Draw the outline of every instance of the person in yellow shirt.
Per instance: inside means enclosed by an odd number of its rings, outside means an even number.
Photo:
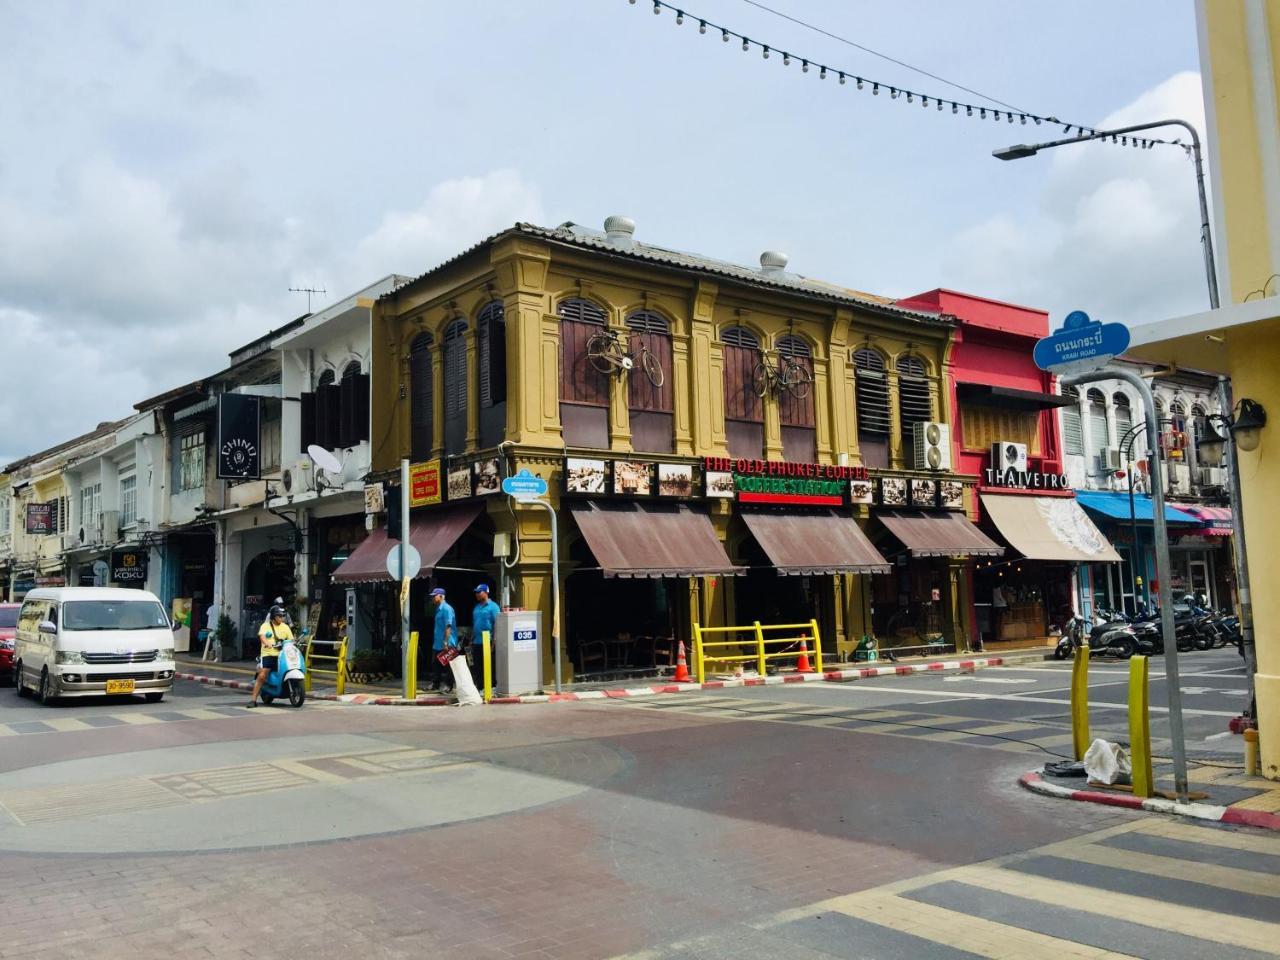
[[[257,675],[248,707],[255,708],[261,689],[269,675],[277,669],[279,652],[284,641],[294,639],[291,630],[286,621],[287,612],[281,605],[271,607],[268,618],[259,629],[260,652]]]

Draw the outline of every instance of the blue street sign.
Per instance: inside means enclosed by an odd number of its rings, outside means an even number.
[[[1085,312],[1077,310],[1068,315],[1061,329],[1035,343],[1033,358],[1038,367],[1054,374],[1067,374],[1085,372],[1102,368],[1107,362],[1127,349],[1130,342],[1130,335],[1127,327],[1119,323],[1104,323],[1091,320]]]
[[[531,474],[528,469],[521,469],[516,475],[505,478],[502,482],[502,489],[504,493],[517,497],[542,497],[547,494],[548,486],[545,480],[540,477]]]

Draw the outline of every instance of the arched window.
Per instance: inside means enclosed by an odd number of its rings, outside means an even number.
[[[816,462],[816,428],[814,392],[811,385],[803,397],[798,397],[785,388],[778,392],[778,400],[784,460],[800,462]],[[798,336],[786,335],[777,340],[777,350],[780,355],[790,358],[806,370],[811,384],[813,376],[813,361],[809,344]]]
[[[609,394],[609,375],[596,370],[588,360],[587,345],[591,337],[603,330],[607,322],[605,310],[593,301],[581,298],[571,298],[559,302],[557,312],[561,320],[560,332],[561,344],[560,411],[564,444],[569,446],[603,448],[609,447],[608,416]]]
[[[858,442],[864,465],[870,467],[888,467],[891,425],[889,387],[884,357],[874,349],[864,347],[854,351],[855,385]]]
[[[1169,427],[1170,430],[1177,433],[1182,433],[1186,431],[1186,408],[1182,401],[1176,400],[1171,405],[1169,409],[1169,417],[1172,422]]]
[[[479,392],[479,445],[484,448],[495,446],[504,439],[506,424],[506,396],[507,386],[505,316],[503,302],[494,300],[484,306],[478,314],[476,327]]]
[[[1090,453],[1094,473],[1104,473],[1106,469],[1106,451],[1109,445],[1109,435],[1107,417],[1107,404],[1105,395],[1099,389],[1090,389],[1087,394],[1090,437]]]
[[[331,450],[341,446],[341,389],[338,385],[334,369],[326,369],[320,375],[317,381],[315,408],[315,432],[317,444]]]
[[[721,334],[724,361],[723,377],[727,444],[730,457],[762,458],[764,450],[763,401],[753,387],[753,371],[759,360],[759,341],[755,334],[743,327],[735,326],[723,330]]]
[[[898,376],[898,403],[904,450],[912,450],[914,445],[914,424],[933,421],[933,404],[924,362],[920,357],[907,355],[899,358],[896,364]]]
[[[409,363],[410,391],[411,459],[418,462],[429,459],[434,445],[434,408],[432,358],[433,337],[427,333],[421,333],[410,344]]]
[[[466,320],[459,319],[449,324],[444,333],[443,361],[444,451],[446,456],[462,454],[466,447],[468,391],[467,387]]]
[[[1135,448],[1133,436],[1128,432],[1133,428],[1132,411],[1128,396],[1120,391],[1113,395],[1112,401],[1114,412],[1116,443],[1118,447],[1131,451]]]
[[[370,381],[368,376],[362,373],[360,361],[351,361],[343,368],[340,384],[340,435],[337,446],[344,447],[353,447],[369,438],[369,403]]]
[[[1209,423],[1207,409],[1203,404],[1196,402],[1191,409],[1191,427],[1193,434],[1189,441],[1195,446],[1197,463],[1201,461],[1200,448],[1206,439],[1213,440],[1218,439],[1214,435]]]
[[[628,374],[628,402],[633,449],[640,452],[669,453],[674,450],[674,425],[672,351],[671,335],[668,321],[657,313],[642,310],[629,315],[626,322],[630,332],[630,349],[637,353],[637,364]],[[660,386],[646,373],[640,360],[642,348],[651,353],[657,362]]]
[[[1062,407],[1064,443],[1066,455],[1084,456],[1084,446],[1083,431],[1078,390],[1074,387],[1068,387],[1063,391],[1062,395],[1071,401],[1070,405]]]

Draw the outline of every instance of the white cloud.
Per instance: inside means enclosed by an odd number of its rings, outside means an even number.
[[[287,216],[246,191],[244,179],[234,167],[210,170],[174,188],[100,159],[90,159],[62,173],[65,189],[43,205],[25,196],[0,192],[0,333],[10,365],[0,403],[0,463],[43,449],[127,413],[140,400],[225,367],[228,351],[295,317],[303,305],[288,286],[323,285],[334,300],[388,273],[420,273],[518,219],[541,219],[539,191],[513,170],[440,182],[415,209],[385,212],[375,230],[347,247],[335,239],[325,224]]]
[[[1148,150],[1109,144],[1090,143],[1057,149],[1019,162],[1047,164],[1039,209],[1015,214],[1003,213],[959,233],[945,262],[948,285],[1049,309],[1055,326],[1070,309],[1081,308],[1098,318],[1133,323],[1207,308],[1207,291],[1199,239],[1200,220],[1191,162],[1179,148],[1158,146]],[[1203,130],[1203,108],[1199,75],[1186,71],[1170,78],[1098,123],[1100,130],[1177,116]],[[1186,139],[1185,131],[1171,127],[1151,131],[1152,137]],[[1046,131],[1041,139],[1052,139],[1055,134]]]

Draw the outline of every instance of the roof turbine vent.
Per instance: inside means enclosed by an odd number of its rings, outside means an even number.
[[[634,246],[635,221],[628,217],[620,215],[611,215],[605,219],[604,224],[606,239],[611,245],[620,249],[629,250]]]
[[[776,251],[767,250],[760,255],[761,272],[765,275],[772,277],[781,277],[784,273],[789,259],[786,254]]]

